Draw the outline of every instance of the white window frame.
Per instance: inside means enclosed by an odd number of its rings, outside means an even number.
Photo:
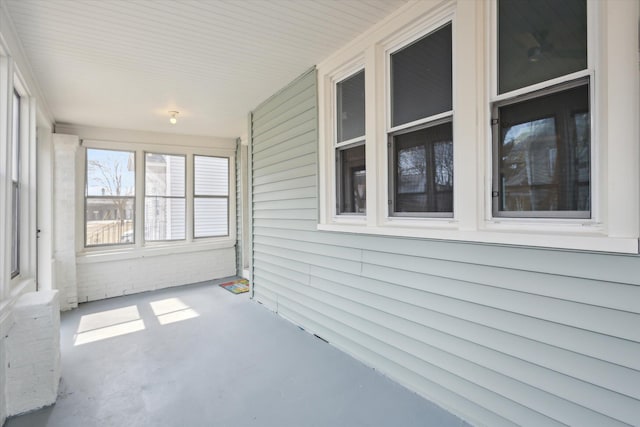
[[[228,173],[231,174],[231,158],[223,156],[217,156],[194,153],[191,157],[191,161],[193,165],[191,172],[193,175],[193,186],[191,190],[193,200],[192,208],[192,234],[191,238],[194,240],[211,239],[227,237],[230,235],[231,222],[232,222],[230,202],[231,192],[231,179],[229,178],[228,183],[227,196],[211,195],[201,195],[196,193],[195,184],[195,157],[210,157],[223,158],[227,160],[227,165]],[[225,199],[227,206],[227,232],[225,235],[211,236],[195,236],[195,202],[197,198],[206,199]]]
[[[163,152],[149,151],[143,151],[144,158],[143,162],[144,166],[143,177],[144,181],[143,185],[144,189],[144,198],[142,219],[145,223],[142,230],[146,229],[146,197],[157,197],[167,199],[184,199],[185,207],[185,237],[181,239],[169,239],[145,240],[145,242],[178,242],[186,240],[186,236],[188,220],[186,216],[187,214],[187,197],[188,189],[186,188],[187,180],[186,173],[187,175],[187,170],[188,156],[184,154],[176,154],[167,149]],[[183,157],[185,162],[184,193],[184,197],[170,196],[148,196],[147,193],[146,182],[147,154],[154,154],[159,155]],[[143,233],[143,238],[146,233]],[[135,208],[134,210],[134,216],[135,214]],[[134,236],[134,242],[136,237]]]
[[[493,197],[495,168],[499,167],[496,163],[497,136],[492,125],[491,130],[491,160],[488,166],[490,172],[487,192],[492,197],[486,212],[487,220],[496,224],[507,222],[526,224],[529,226],[562,225],[568,226],[577,225],[581,228],[585,226],[596,226],[602,222],[599,216],[600,211],[599,198],[601,185],[596,185],[599,175],[597,157],[600,151],[598,145],[600,138],[596,138],[598,117],[595,113],[597,103],[596,90],[597,82],[595,78],[596,55],[595,34],[597,23],[594,17],[597,8],[592,1],[586,0],[587,6],[587,65],[586,69],[575,72],[500,94],[498,87],[498,0],[494,0],[490,3],[491,25],[491,38],[490,45],[491,53],[490,74],[491,80],[490,91],[490,123],[494,118],[494,111],[499,107],[509,104],[513,105],[528,99],[536,99],[554,88],[565,85],[569,85],[582,79],[588,79],[590,110],[590,194],[591,200],[590,217],[582,218],[574,211],[565,212],[561,211],[556,211],[544,217],[538,217],[526,211],[502,215],[498,212],[494,212],[494,202]],[[564,87],[552,93],[561,93],[569,88]]]
[[[637,47],[627,41],[637,38],[637,7],[631,2],[616,5],[596,0],[588,0],[588,69],[529,87],[520,92],[545,88],[581,77],[589,77],[591,96],[591,218],[509,218],[492,216],[492,174],[493,136],[491,126],[491,109],[494,103],[519,95],[518,91],[497,95],[496,1],[478,2],[426,1],[409,3],[318,65],[319,147],[319,230],[378,235],[578,250],[630,253],[637,253],[640,233],[640,149],[637,145],[640,135],[637,115],[640,111]],[[452,21],[453,55],[454,213],[453,218],[419,218],[389,217],[387,132],[389,128],[388,96],[389,91],[387,55],[389,50],[438,28],[447,19]],[[367,219],[335,216],[335,175],[332,80],[359,61],[365,66],[366,123]]]
[[[326,150],[320,152],[320,157],[328,159],[329,167],[320,174],[326,173],[326,178],[330,183],[325,189],[320,198],[329,202],[329,206],[321,211],[321,215],[330,218],[331,222],[364,226],[367,219],[369,205],[367,200],[367,213],[363,214],[338,213],[337,175],[336,160],[336,150],[364,140],[365,154],[367,150],[367,127],[368,119],[365,106],[365,135],[349,140],[338,142],[337,134],[338,130],[337,113],[337,84],[346,79],[353,76],[361,71],[365,71],[365,94],[369,79],[364,60],[364,55],[358,55],[352,59],[334,70],[330,75],[325,76],[324,83],[327,92],[328,102],[323,104],[327,119],[324,130],[330,141]],[[368,174],[367,175],[367,185],[369,185]]]
[[[136,170],[134,243],[84,247],[85,238],[84,225],[86,221],[84,209],[84,187],[86,183],[86,149],[79,151],[78,164],[85,165],[77,173],[77,202],[76,251],[80,262],[94,262],[134,258],[144,256],[161,255],[230,247],[235,244],[236,232],[235,221],[228,220],[229,232],[228,236],[193,238],[193,209],[194,204],[193,181],[194,155],[229,158],[229,200],[235,200],[235,150],[195,146],[167,145],[143,142],[130,142],[83,139],[80,145],[85,148],[130,151],[135,152],[135,170]],[[145,153],[154,153],[186,156],[186,178],[185,185],[186,207],[186,238],[181,240],[153,241],[144,241],[144,217]],[[229,203],[228,218],[235,218],[235,204]]]
[[[455,159],[454,163],[454,183],[453,194],[454,200],[452,212],[423,212],[412,214],[392,213],[394,202],[391,195],[394,191],[392,184],[396,180],[393,176],[392,160],[389,152],[393,147],[392,139],[394,135],[400,134],[404,131],[412,132],[417,130],[451,122],[453,127],[454,121],[455,99],[453,99],[453,89],[456,83],[454,70],[452,65],[452,109],[447,111],[395,126],[392,125],[392,63],[391,56],[409,46],[415,42],[440,30],[447,25],[451,24],[452,40],[452,62],[455,63],[455,46],[453,42],[455,25],[453,12],[449,12],[425,24],[425,28],[418,32],[413,31],[398,38],[386,46],[384,55],[385,63],[385,79],[386,141],[387,141],[385,154],[386,158],[387,183],[387,203],[388,207],[385,217],[387,225],[391,225],[394,221],[398,223],[412,221],[429,221],[433,224],[433,220],[448,221],[455,217]],[[453,141],[454,158],[456,157],[455,140],[454,136]]]
[[[350,64],[348,68],[342,72],[335,75],[331,78],[332,102],[332,112],[333,140],[334,148],[332,152],[333,158],[333,195],[334,218],[348,218],[348,220],[361,221],[365,221],[366,214],[354,213],[347,212],[339,213],[338,174],[336,153],[339,148],[345,150],[364,145],[366,154],[366,111],[365,114],[365,133],[357,137],[347,140],[339,142],[338,137],[337,85],[342,82],[354,76],[360,72],[364,72],[365,88],[367,83],[367,73],[360,57],[355,64]],[[366,161],[365,163],[365,172],[366,170]],[[366,100],[365,102],[365,110],[366,108]]]

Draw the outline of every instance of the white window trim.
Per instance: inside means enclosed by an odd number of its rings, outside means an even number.
[[[590,130],[591,134],[590,149],[591,163],[590,167],[591,215],[589,219],[577,218],[547,217],[543,218],[494,216],[492,195],[493,187],[493,154],[493,144],[488,155],[486,193],[489,198],[485,208],[485,228],[498,230],[519,224],[523,231],[553,231],[553,227],[564,226],[566,232],[580,232],[585,227],[602,232],[602,219],[599,214],[602,210],[600,195],[602,184],[600,178],[598,158],[600,151],[600,138],[596,137],[597,125],[599,121],[597,112],[599,101],[595,90],[600,84],[595,77],[595,71],[598,55],[598,48],[595,35],[600,29],[596,18],[598,5],[592,0],[587,0],[587,68],[579,71],[531,85],[501,94],[498,91],[498,54],[497,50],[498,28],[497,0],[492,0],[489,5],[490,13],[490,42],[487,47],[490,51],[489,75],[490,79],[490,96],[487,122],[491,122],[493,105],[507,100],[514,100],[519,97],[588,77],[589,81],[590,111]],[[488,134],[493,138],[493,129],[489,125]]]
[[[591,78],[592,150],[592,219],[543,218],[492,218],[492,137],[490,121],[492,103],[519,94],[515,92],[497,95],[496,60],[495,0],[488,2],[440,2],[427,0],[408,4],[318,65],[319,112],[320,210],[318,229],[328,231],[578,250],[630,253],[637,253],[640,219],[640,183],[637,115],[640,109],[636,94],[639,86],[636,48],[627,42],[637,36],[637,11],[631,2],[622,8],[614,8],[607,2],[588,0],[588,69],[523,90],[538,89],[587,75]],[[393,45],[426,34],[448,16],[452,16],[453,58],[454,218],[405,218],[388,216],[387,136],[389,114],[387,110],[388,88],[386,53]],[[367,201],[366,221],[335,216],[334,145],[332,135],[331,80],[362,58],[365,66]],[[615,23],[625,19],[624,28]]]
[[[235,199],[235,149],[180,145],[171,146],[142,142],[130,142],[83,139],[80,145],[85,148],[131,151],[135,152],[136,171],[135,198],[135,220],[134,225],[135,243],[127,245],[84,246],[85,240],[84,228],[85,218],[84,206],[86,171],[86,150],[79,150],[77,161],[78,166],[76,193],[76,255],[78,263],[93,263],[153,256],[161,256],[179,253],[186,253],[233,247],[236,237],[235,204],[230,202]],[[148,152],[186,156],[186,188],[187,218],[186,239],[166,241],[144,241],[144,154]],[[228,214],[229,236],[193,238],[193,192],[193,155],[202,155],[229,158],[229,205]]]

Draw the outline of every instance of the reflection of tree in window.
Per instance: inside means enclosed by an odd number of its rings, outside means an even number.
[[[450,121],[442,124],[395,136],[394,140],[396,167],[395,174],[395,212],[451,212],[453,208],[453,156],[452,125]]]
[[[590,207],[590,143],[589,114],[581,111],[588,106],[588,85],[585,84],[565,91],[510,105],[500,108],[501,141],[499,145],[499,177],[500,211],[588,211]],[[581,113],[573,113],[577,109]]]

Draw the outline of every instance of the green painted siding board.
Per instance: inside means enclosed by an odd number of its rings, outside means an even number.
[[[299,111],[304,111],[316,108],[315,91],[315,87],[312,82],[311,82],[308,88],[305,89],[283,103],[273,110],[258,119],[254,120],[254,126],[257,128],[265,131],[288,121]]]
[[[285,200],[305,200],[310,198],[316,201],[315,196],[316,187],[301,187],[287,190],[264,191],[256,195],[254,202],[257,206],[261,203],[272,201]]]
[[[316,145],[315,141],[311,141],[307,143],[296,144],[293,148],[286,151],[277,153],[272,155],[267,155],[258,157],[254,157],[254,168],[259,169],[269,166],[275,165],[299,157],[316,153]]]
[[[300,167],[289,169],[284,170],[280,172],[258,177],[254,177],[254,184],[256,185],[272,183],[298,178],[311,176],[315,177],[316,171],[316,165],[306,165]]]
[[[361,305],[369,307],[369,317],[374,317],[374,313],[382,316],[391,315],[396,317],[386,321],[388,325],[400,318],[414,323],[407,324],[423,327],[411,336],[419,337],[424,343],[445,343],[441,349],[455,353],[447,344],[452,341],[461,340],[481,346],[456,353],[465,355],[474,354],[489,349],[563,374],[593,384],[598,384],[611,390],[637,399],[640,398],[640,390],[637,386],[640,382],[640,373],[634,370],[562,349],[546,344],[475,323],[439,313],[411,303],[395,299],[391,296],[382,296],[365,290],[343,286],[342,284],[314,277],[312,272],[310,286],[336,296],[350,300],[354,307]],[[407,299],[411,301],[420,300],[416,297]],[[579,388],[584,390],[588,383]]]
[[[640,286],[594,280],[588,280],[567,276],[563,276],[527,271],[515,271],[511,269],[501,268],[475,264],[433,259],[423,257],[400,255],[374,251],[364,251],[363,256],[363,263],[383,266],[436,276],[444,277],[551,297],[571,301],[577,301],[593,305],[633,312],[640,313]],[[517,275],[519,280],[512,280]]]
[[[326,304],[317,299],[308,297],[299,292],[300,289],[285,286],[286,280],[272,275],[272,289],[279,290],[279,306],[295,307],[300,306],[308,308],[305,313],[312,313],[323,319],[325,323],[332,322],[336,330],[340,330],[342,335],[377,349],[383,354],[393,355],[395,361],[398,357],[405,360],[405,366],[420,368],[415,373],[429,372],[431,377],[438,376],[440,381],[455,387],[456,379],[464,384],[464,390],[474,389],[495,400],[507,399],[517,405],[513,398],[498,395],[493,390],[485,389],[472,380],[479,378],[494,384],[505,384],[512,394],[525,393],[537,393],[541,403],[553,404],[546,394],[488,370],[484,370],[475,364],[466,363],[458,358],[452,359],[451,355],[436,351],[431,354],[432,364],[417,355],[424,356],[434,350],[420,346],[416,347],[416,342],[402,334],[394,333],[387,328],[375,327],[365,320],[337,308],[333,305]],[[521,405],[518,411],[513,410],[514,421],[522,424],[531,423],[539,425],[562,425],[550,418]],[[448,368],[463,371],[467,376],[456,375],[432,362],[443,364]],[[600,425],[595,420],[584,425]],[[560,406],[562,402],[558,401],[555,405]]]
[[[316,153],[311,153],[301,156],[297,157],[293,157],[284,164],[289,167],[294,168],[310,165],[315,166],[316,162]],[[258,178],[262,176],[269,175],[274,173],[281,172],[283,168],[283,163],[279,163],[264,167],[256,171],[255,177]]]
[[[317,231],[317,118],[315,72],[308,73],[261,105],[253,114],[252,203],[256,300],[264,299],[275,311],[434,401],[483,425],[603,425],[638,424],[640,357],[640,257],[499,245]]]

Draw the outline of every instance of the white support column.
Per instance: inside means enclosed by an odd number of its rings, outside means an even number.
[[[54,228],[54,289],[60,290],[60,310],[67,310],[77,307],[78,299],[76,276],[76,191],[76,152],[79,145],[79,138],[73,135],[53,134],[54,150],[54,180],[53,184]]]

